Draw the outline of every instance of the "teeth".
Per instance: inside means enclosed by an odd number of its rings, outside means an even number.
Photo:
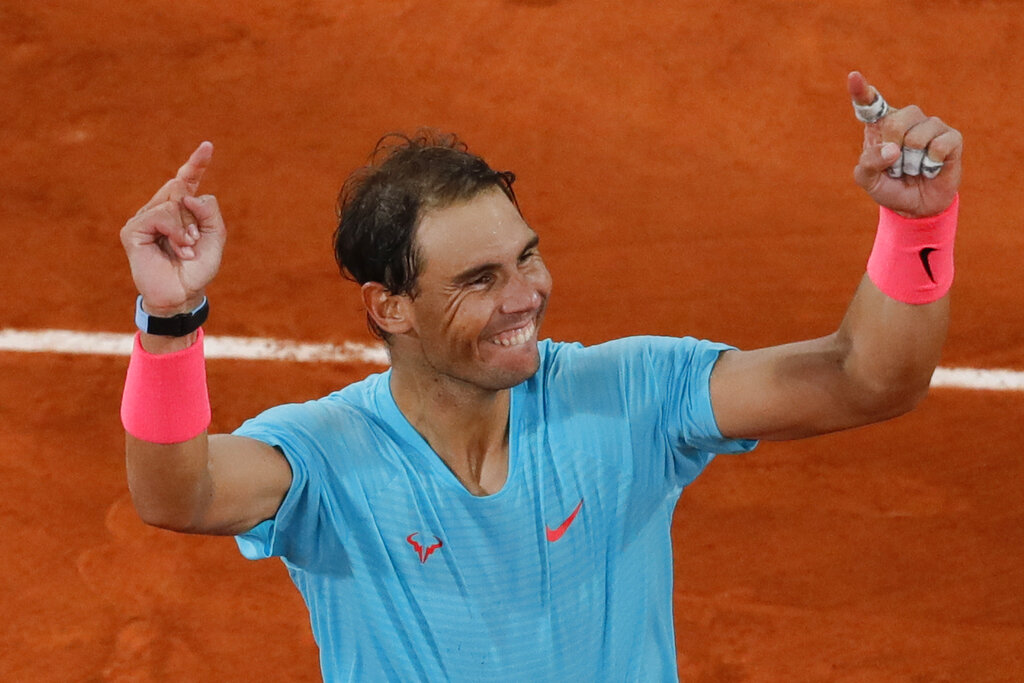
[[[492,342],[498,345],[508,347],[520,345],[528,341],[533,336],[536,326],[535,321],[532,321],[524,327],[511,333],[504,333],[492,339]]]

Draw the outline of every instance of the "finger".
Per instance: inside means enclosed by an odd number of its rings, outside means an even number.
[[[913,148],[924,149],[928,147],[931,140],[951,129],[950,127],[937,117],[925,117],[920,121],[911,126],[904,134],[903,141],[903,146]]]
[[[862,150],[862,154],[854,171],[854,176],[856,180],[862,187],[869,188],[877,184],[879,176],[884,173],[897,162],[900,157],[900,148],[892,142],[867,146]]]
[[[950,129],[931,140],[928,146],[925,158],[922,162],[922,175],[929,179],[937,177],[944,167],[950,164],[954,164],[959,161],[962,150],[962,135],[956,129]]]
[[[187,161],[177,171],[176,178],[182,181],[188,195],[193,195],[197,192],[202,178],[212,159],[213,147],[212,143],[204,140],[192,153]]]
[[[179,198],[178,205],[179,216],[181,223],[185,228],[186,233],[193,242],[199,238],[199,221],[191,211],[184,205],[183,200],[189,196],[189,194]]]
[[[895,144],[900,150],[900,154],[886,173],[892,178],[901,178],[904,174],[904,167],[919,168],[922,155],[911,152],[908,160],[904,160],[905,137],[907,132],[926,118],[919,107],[912,105],[901,109],[891,111],[879,124],[881,142]]]
[[[913,150],[904,155],[906,147],[905,139],[908,132],[914,127],[927,119],[919,107],[913,105],[897,110],[893,110],[878,124],[881,131],[881,142],[886,143],[892,143],[898,146],[902,152],[887,171],[888,175],[893,178],[903,177],[905,168],[919,169],[923,154]]]
[[[963,140],[962,135],[958,130],[950,128],[949,130],[934,138],[930,141],[927,151],[928,157],[936,161],[941,161],[945,163],[955,162],[960,160],[962,153]]]
[[[198,188],[201,179],[212,159],[213,144],[205,140],[192,153],[189,158],[178,170],[175,177],[166,182],[137,213],[141,213],[169,200],[179,200],[186,195],[194,195]],[[191,217],[187,217],[187,222],[192,221]]]
[[[935,177],[941,169],[943,158],[926,159],[926,151],[933,139],[950,129],[948,125],[936,117],[928,117],[915,124],[905,132],[903,142],[903,149],[902,170],[904,175],[912,176],[923,175],[927,177]]]
[[[882,142],[893,142],[905,146],[905,139],[910,130],[929,119],[917,105],[911,105],[900,109],[891,111],[880,124]]]
[[[172,199],[176,193],[179,196],[184,193],[184,189],[180,180],[176,178],[169,180],[137,211],[136,216]]]
[[[165,243],[166,247],[170,249],[175,257],[182,261],[186,261],[194,259],[196,256],[195,248],[190,245],[183,245],[169,239]]]
[[[187,229],[180,221],[180,212],[178,206],[171,201],[157,208],[157,215],[153,217],[156,222],[151,226],[157,229],[158,235],[154,233],[154,240],[165,253],[182,261],[190,260],[196,257],[194,245],[196,241],[192,238]]]
[[[181,222],[178,202],[167,201],[139,214],[126,225],[122,240],[136,246],[156,244],[185,260],[194,257],[193,245],[196,241]]]
[[[874,87],[870,85],[865,77],[858,71],[853,71],[848,74],[848,90],[852,100],[855,104],[863,106],[872,104],[871,103],[879,93]]]
[[[856,118],[861,121],[868,124],[876,123],[889,114],[893,110],[879,91],[875,88],[858,72],[854,71],[848,75],[848,87]]]
[[[198,189],[202,178],[212,159],[213,147],[212,143],[204,140],[193,152],[185,163],[178,169],[175,179],[179,181],[181,192],[172,194],[171,199],[180,200],[187,196],[194,196]],[[182,204],[181,211],[181,219],[189,235],[195,240],[199,237],[198,219]]]
[[[213,195],[204,195],[197,197],[183,197],[183,204],[196,217],[199,233],[224,231],[224,224],[217,200]]]
[[[878,174],[884,171],[889,172],[891,177],[893,168],[901,169],[902,155],[902,148],[894,143],[888,142],[878,145],[875,149],[865,151],[867,165]],[[862,156],[862,163],[866,162]]]
[[[198,238],[197,218],[180,202],[184,197],[189,196],[185,181],[177,177],[170,180],[138,211],[136,215],[140,214],[164,203],[169,201],[179,204],[180,217],[182,224],[186,226],[191,234]]]
[[[170,180],[142,207],[135,214],[139,215],[169,201],[178,203],[181,221],[195,238],[198,238],[198,222],[194,215],[184,206],[180,202],[187,194],[184,182],[177,178]]]

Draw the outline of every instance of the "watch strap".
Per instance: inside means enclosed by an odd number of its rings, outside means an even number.
[[[209,314],[208,298],[204,296],[201,304],[190,312],[177,314],[171,317],[159,317],[148,314],[142,307],[143,297],[138,295],[136,305],[135,320],[137,328],[144,333],[163,336],[180,337],[190,334],[198,329],[205,323]]]

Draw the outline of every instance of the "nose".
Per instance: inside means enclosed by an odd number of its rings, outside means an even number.
[[[517,272],[507,282],[504,290],[500,309],[503,314],[519,314],[534,311],[542,305],[543,295],[541,291],[541,284],[526,275]]]

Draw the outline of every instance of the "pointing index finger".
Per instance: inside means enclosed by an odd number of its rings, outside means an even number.
[[[870,105],[878,94],[878,91],[868,83],[867,79],[859,71],[853,71],[848,76],[848,89],[851,97],[855,104],[863,106]]]
[[[201,179],[212,159],[213,147],[212,142],[204,141],[193,152],[188,159],[177,171],[176,178],[184,183],[188,195],[194,195],[198,189]]]
[[[876,88],[870,85],[860,72],[855,71],[848,74],[848,87],[855,115],[857,119],[867,124],[873,124],[878,122],[893,110]]]

